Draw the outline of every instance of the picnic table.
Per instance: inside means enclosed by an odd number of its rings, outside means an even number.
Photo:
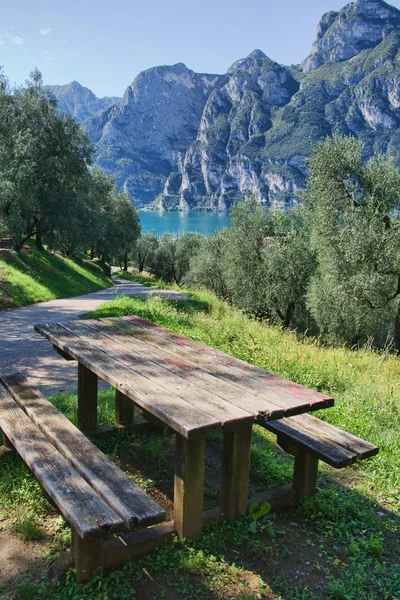
[[[201,534],[203,522],[204,456],[206,436],[221,429],[224,436],[220,502],[218,518],[235,518],[247,508],[248,498],[251,434],[253,423],[264,425],[270,422],[332,406],[333,398],[292,382],[136,316],[35,325],[35,330],[49,340],[64,358],[78,361],[78,423],[81,430],[93,432],[97,427],[97,399],[98,377],[107,382],[116,389],[116,421],[126,426],[133,422],[135,405],[149,419],[153,418],[172,429],[176,435],[176,453],[174,495],[174,527],[180,537],[190,538]]]

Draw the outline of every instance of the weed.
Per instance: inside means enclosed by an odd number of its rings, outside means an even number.
[[[40,539],[42,536],[42,530],[40,526],[36,521],[34,517],[30,516],[23,518],[19,519],[15,522],[13,526],[13,530],[21,536],[24,541],[30,541]]]

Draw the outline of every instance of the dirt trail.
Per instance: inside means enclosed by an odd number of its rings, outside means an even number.
[[[93,310],[103,303],[120,295],[137,296],[145,298],[152,294],[160,295],[164,297],[178,299],[188,299],[185,295],[173,291],[153,290],[142,285],[121,279],[114,278],[115,286],[102,290],[81,296],[63,299],[59,299],[33,305],[18,309],[5,310],[0,312],[0,373],[19,371],[31,378],[33,384],[39,387],[45,395],[53,394],[62,391],[70,391],[77,388],[77,367],[74,361],[68,362],[61,358],[53,349],[51,344],[35,332],[33,328],[34,324],[77,319],[81,314]]]

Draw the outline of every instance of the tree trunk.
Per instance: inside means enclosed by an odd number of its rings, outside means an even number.
[[[92,244],[90,251],[90,256],[91,260],[94,260],[95,256],[95,249],[93,245]]]
[[[287,329],[290,325],[293,315],[295,308],[295,304],[292,300],[289,304],[286,311],[285,317],[282,324],[284,329]]]
[[[20,253],[26,240],[24,239],[25,240],[20,240],[14,244],[14,250],[18,253]]]
[[[44,248],[42,240],[42,236],[40,231],[37,231],[36,236],[36,249],[40,251],[44,251],[45,248]]]
[[[128,256],[127,252],[125,252],[124,257],[124,265],[123,269],[126,273],[128,270]]]

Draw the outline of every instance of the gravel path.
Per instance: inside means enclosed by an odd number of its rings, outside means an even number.
[[[75,361],[65,361],[54,351],[51,344],[34,331],[33,324],[77,319],[81,314],[93,310],[106,301],[111,300],[119,295],[137,296],[145,298],[152,294],[156,294],[164,297],[178,299],[188,299],[185,295],[173,291],[153,290],[142,285],[115,278],[115,286],[89,294],[72,298],[60,299],[28,306],[23,308],[0,311],[0,373],[19,371],[31,378],[33,384],[40,388],[45,395],[49,395],[63,391],[75,390],[77,386],[77,367]]]

